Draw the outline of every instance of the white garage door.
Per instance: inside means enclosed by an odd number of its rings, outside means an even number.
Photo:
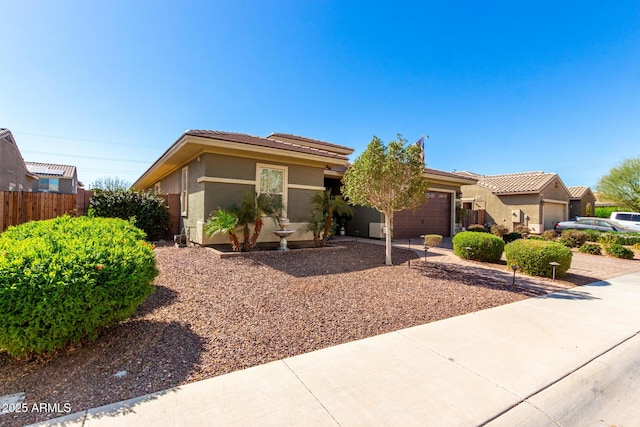
[[[544,221],[544,230],[552,230],[556,222],[563,221],[567,220],[566,211],[566,205],[564,204],[545,202],[543,209]]]

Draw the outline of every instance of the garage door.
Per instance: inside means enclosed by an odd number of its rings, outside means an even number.
[[[567,219],[565,212],[566,208],[566,205],[562,204],[546,202],[543,207],[544,225],[544,230],[553,230],[554,226],[556,222],[563,221]]]
[[[420,235],[427,234],[439,234],[446,237],[450,236],[451,226],[451,193],[432,192],[428,192],[427,195],[428,202],[412,210],[410,209],[394,213],[394,238],[402,239],[411,238],[419,238]]]

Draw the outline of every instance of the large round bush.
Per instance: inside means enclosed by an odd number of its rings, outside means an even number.
[[[572,254],[571,250],[562,244],[554,242],[539,240],[530,240],[517,240],[506,245],[505,248],[505,254],[508,266],[511,267],[515,265],[519,266],[519,270],[524,272],[530,275],[548,277],[553,277],[553,267],[548,263],[555,262],[561,264],[556,269],[556,277],[564,276],[571,266]]]
[[[15,356],[52,351],[86,338],[94,339],[101,328],[128,318],[153,291],[152,283],[157,274],[153,247],[144,240],[144,233],[125,220],[102,218],[73,218],[66,216],[51,220],[30,222],[8,229],[0,235],[0,348]]]
[[[151,241],[160,239],[165,233],[168,228],[169,220],[169,214],[163,198],[149,192],[139,192],[131,190],[119,189],[114,190],[96,190],[90,201],[89,216],[117,218],[128,220],[132,219],[135,226],[143,230],[147,235],[147,239]]]
[[[452,240],[454,248],[454,253],[461,258],[487,262],[498,262],[501,258],[505,244],[501,238],[492,234],[466,231],[455,235]]]

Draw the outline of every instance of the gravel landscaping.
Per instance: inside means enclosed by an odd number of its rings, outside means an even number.
[[[212,250],[197,247],[177,248],[170,246],[156,248],[160,276],[155,280],[156,292],[139,309],[135,317],[103,332],[95,342],[84,343],[54,355],[15,360],[0,351],[0,396],[25,392],[27,406],[42,402],[70,407],[70,412],[76,412],[334,345],[517,301],[541,294],[542,290],[510,285],[510,281],[478,273],[480,267],[420,261],[413,252],[393,249],[394,266],[383,266],[384,246],[344,241],[341,248],[294,251],[288,253],[266,252],[220,259]],[[0,414],[0,425],[21,425],[61,416],[66,413],[28,411],[24,413]],[[406,266],[410,257],[412,268]]]

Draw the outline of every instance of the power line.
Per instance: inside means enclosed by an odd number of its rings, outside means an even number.
[[[51,139],[68,140],[83,142],[83,143],[90,142],[98,143],[103,144],[123,146],[145,148],[151,148],[158,149],[157,146],[146,145],[142,145],[129,143],[125,143],[109,141],[99,140],[87,138],[82,138],[67,136],[62,136],[48,135],[28,132],[16,131],[15,130],[14,134],[20,135],[24,135],[33,136]]]
[[[135,160],[128,159],[110,158],[94,156],[87,156],[72,154],[53,153],[27,150],[22,150],[23,153],[31,153],[38,154],[55,156],[71,158],[79,158],[97,160],[103,160],[114,161],[136,163],[147,164],[151,165],[152,161]]]

